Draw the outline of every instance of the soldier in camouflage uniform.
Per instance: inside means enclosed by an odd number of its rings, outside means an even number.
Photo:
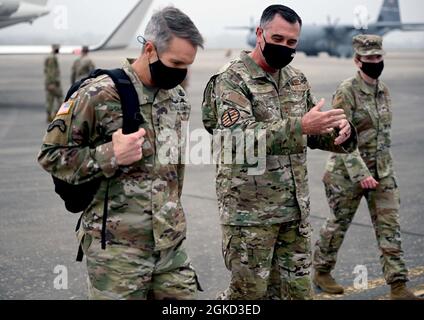
[[[359,147],[356,151],[348,155],[330,154],[323,180],[332,215],[321,230],[319,239],[316,244],[313,263],[315,271],[314,283],[324,291],[335,294],[343,293],[343,287],[338,285],[330,273],[335,266],[337,254],[363,196],[367,201],[378,244],[381,251],[381,262],[386,282],[391,285],[391,299],[412,299],[416,297],[406,288],[407,270],[403,257],[398,213],[400,202],[397,180],[393,167],[393,159],[390,151],[391,137],[392,107],[388,87],[378,79],[384,69],[382,42],[382,37],[374,35],[359,35],[353,38],[353,46],[356,54],[355,63],[359,70],[356,76],[344,81],[337,90],[333,98],[333,108],[344,110],[349,120],[357,127]]]
[[[185,250],[186,222],[180,199],[183,187],[184,165],[178,161],[168,163],[157,154],[168,141],[159,137],[168,129],[182,137],[181,127],[183,122],[189,120],[190,108],[184,91],[178,84],[183,81],[189,65],[193,63],[198,47],[203,45],[202,37],[190,18],[176,8],[167,7],[153,15],[146,28],[144,49],[138,59],[125,62],[123,69],[130,78],[138,94],[141,115],[145,121],[138,132],[128,135],[122,135],[122,112],[118,94],[112,80],[107,75],[87,80],[68,102],[64,103],[47,131],[38,160],[43,168],[58,178],[75,185],[99,177],[103,178],[99,189],[92,202],[82,215],[82,225],[77,235],[87,259],[90,299],[193,299],[198,289],[197,277]],[[102,214],[107,183],[109,186],[108,197],[107,242],[105,250],[101,249]]]
[[[83,46],[81,52],[81,56],[73,63],[71,71],[71,83],[74,83],[79,80],[87,76],[95,69],[95,65],[91,59],[88,56],[89,49],[88,46]]]
[[[225,299],[312,299],[310,275],[311,257],[309,210],[309,194],[307,181],[306,146],[345,153],[356,149],[356,136],[341,110],[337,113],[320,111],[323,101],[317,105],[311,93],[309,84],[302,72],[290,66],[283,66],[290,62],[300,34],[301,19],[293,10],[281,5],[272,5],[264,11],[257,32],[257,45],[253,52],[242,52],[239,58],[233,61],[212,78],[206,88],[202,111],[205,128],[211,133],[227,130],[231,132],[253,130],[260,135],[262,129],[266,137],[266,168],[263,174],[252,175],[248,174],[249,164],[231,164],[219,162],[217,168],[216,187],[223,237],[222,246],[225,265],[232,272],[229,287],[217,298]],[[340,136],[333,132],[336,127],[340,127]]]
[[[44,66],[45,83],[46,97],[46,102],[47,122],[51,122],[63,101],[63,94],[61,84],[59,63],[58,62],[57,55],[60,49],[59,45],[52,45],[52,53],[45,59]]]

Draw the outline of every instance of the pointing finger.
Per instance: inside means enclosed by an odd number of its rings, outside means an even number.
[[[317,111],[321,111],[322,108],[325,104],[325,99],[322,98],[318,103],[317,105],[313,107],[313,110]]]

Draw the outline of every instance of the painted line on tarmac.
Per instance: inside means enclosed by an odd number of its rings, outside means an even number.
[[[0,155],[6,155],[4,156],[11,155],[15,155],[30,154],[34,154],[34,160],[37,155],[39,151],[39,147],[31,146],[27,146],[23,147],[12,147],[4,148],[0,149]]]
[[[183,198],[185,196],[189,198],[192,198],[216,202],[217,200],[216,198],[191,194],[183,194]],[[424,234],[405,230],[401,230],[401,234],[407,235],[420,237],[424,237]],[[356,226],[371,229],[375,229],[372,225],[361,223],[356,222],[352,222],[351,225],[355,225]],[[310,215],[312,216],[310,217],[318,220],[324,221],[328,218],[314,215]]]
[[[362,293],[375,289],[387,284],[384,278],[378,278],[373,280],[368,281],[368,289],[355,289],[353,285],[344,289],[345,293],[342,295],[337,295],[329,294],[324,292],[316,294],[313,299],[320,300],[332,300],[344,298],[349,297],[350,295]],[[412,279],[424,275],[424,266],[420,266],[409,270],[409,278]]]

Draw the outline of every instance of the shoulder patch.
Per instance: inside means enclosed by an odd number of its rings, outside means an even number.
[[[250,103],[250,101],[242,95],[235,92],[232,92],[224,95],[224,100],[232,102],[236,104],[237,105],[244,107],[248,107]]]
[[[70,114],[69,113],[75,101],[70,99],[62,104],[56,115],[57,116]]]
[[[63,133],[65,133],[67,128],[67,127],[64,120],[60,119],[55,119],[48,127],[47,132],[50,132],[56,128],[57,128]]]
[[[240,112],[235,108],[230,108],[224,112],[221,118],[221,122],[224,127],[227,128],[228,128],[234,125],[240,118]]]
[[[236,63],[238,59],[233,59],[235,60],[232,60],[227,63],[222,67],[219,70],[215,75],[218,75],[225,72],[228,69],[235,63]]]

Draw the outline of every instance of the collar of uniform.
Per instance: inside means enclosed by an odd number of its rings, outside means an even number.
[[[151,103],[155,100],[155,96],[157,91],[157,89],[150,88],[145,86],[141,81],[132,66],[132,63],[136,60],[134,59],[129,59],[129,58],[124,61],[123,69],[127,74],[133,83],[138,95],[140,105]]]
[[[375,93],[375,87],[366,83],[361,76],[359,71],[358,70],[356,77],[356,79],[359,85],[359,87],[365,94],[374,95]],[[384,92],[384,88],[382,82],[380,81],[378,81],[378,91],[380,92]]]
[[[280,80],[280,86],[283,87],[295,77],[299,75],[291,65],[287,65],[287,66],[281,69]]]
[[[266,72],[258,65],[256,63],[249,55],[250,51],[242,51],[240,57],[241,60],[244,64],[248,70],[250,75],[253,79],[262,78],[266,77]]]
[[[263,78],[272,79],[275,81],[270,74],[266,72],[258,65],[256,63],[249,55],[250,51],[242,51],[240,58],[245,65],[249,72],[249,73],[253,79]],[[296,75],[290,66],[286,66],[286,67],[280,70],[280,81],[279,85],[283,86],[290,81],[292,77]]]

